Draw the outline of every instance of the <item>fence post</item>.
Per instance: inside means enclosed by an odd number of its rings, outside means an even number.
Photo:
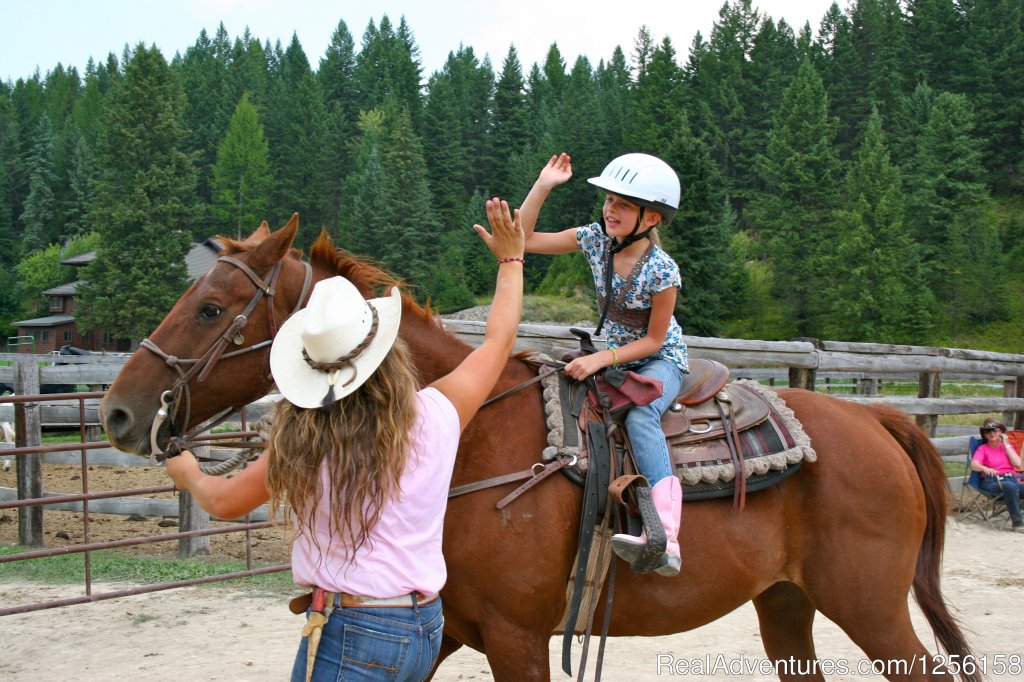
[[[812,369],[796,368],[791,367],[788,371],[789,375],[789,386],[792,388],[802,388],[813,391],[815,389],[816,371]]]
[[[940,397],[941,389],[941,372],[936,372],[924,371],[919,374],[919,381],[918,398],[935,398]],[[932,414],[928,415],[917,415],[915,418],[917,424],[931,438],[935,437],[938,418],[937,415]]]
[[[191,494],[186,491],[182,491],[179,496],[179,530],[183,532],[206,529],[210,527],[210,515],[198,505]],[[178,540],[178,556],[184,558],[210,554],[210,536],[201,536],[199,537],[186,537]],[[207,458],[209,454],[209,445],[198,445],[191,450],[197,458]]]
[[[41,498],[43,494],[42,454],[17,455],[17,484],[19,500]],[[16,447],[41,447],[41,417],[38,403],[15,403]],[[19,529],[19,544],[26,546],[43,546],[43,506],[21,507],[18,511]],[[40,393],[39,369],[34,354],[15,360],[14,373],[14,390],[16,395],[32,395]]]
[[[1003,396],[1009,398],[1016,398],[1021,396],[1022,383],[1024,383],[1024,377],[1017,377],[1009,379],[1003,381]],[[1022,412],[1004,411],[1002,417],[1002,421],[1010,429],[1020,429],[1022,425]]]

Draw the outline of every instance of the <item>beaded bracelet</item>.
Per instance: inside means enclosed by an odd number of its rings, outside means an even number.
[[[506,258],[499,258],[497,262],[500,264],[505,263],[513,262],[517,262],[525,264],[525,259],[522,257],[510,257]]]

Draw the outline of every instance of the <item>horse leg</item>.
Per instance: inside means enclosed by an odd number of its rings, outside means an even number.
[[[434,666],[427,680],[432,680],[439,667],[445,659],[463,646],[461,643],[452,638],[447,635],[443,635],[440,650]]]
[[[550,682],[549,644],[550,632],[543,634],[509,624],[509,627],[489,627],[483,633],[486,657],[495,682]]]
[[[801,680],[824,682],[824,678],[815,662],[817,658],[813,642],[812,627],[816,610],[806,594],[794,583],[780,581],[753,599],[758,617],[763,644],[768,657],[777,663],[781,682]]]
[[[943,671],[917,636],[912,623],[906,593],[880,594],[874,600],[851,599],[837,608],[835,604],[819,604],[820,611],[844,630],[854,643],[862,649],[873,666],[878,666],[870,672],[882,675],[887,679],[911,682],[922,682],[934,680],[952,680],[953,676]],[[885,603],[891,604],[891,608],[882,608]]]

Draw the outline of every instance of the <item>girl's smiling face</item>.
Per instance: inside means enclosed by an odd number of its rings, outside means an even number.
[[[636,226],[640,213],[641,207],[625,198],[608,192],[603,205],[603,216],[607,233],[611,237],[622,239],[628,237]],[[656,211],[648,209],[644,213],[644,223],[640,228],[641,232],[653,226],[660,222],[660,214]]]

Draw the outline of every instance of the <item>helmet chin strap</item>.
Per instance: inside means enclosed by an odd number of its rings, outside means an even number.
[[[600,335],[609,310],[612,298],[612,286],[614,271],[614,255],[623,250],[633,243],[647,237],[654,230],[654,226],[638,234],[638,232],[646,211],[645,207],[641,207],[636,224],[630,234],[620,241],[616,241],[611,245],[606,266],[604,282],[605,286],[605,301],[601,315],[595,331],[595,335]],[[602,218],[602,230],[607,237],[607,232]]]

